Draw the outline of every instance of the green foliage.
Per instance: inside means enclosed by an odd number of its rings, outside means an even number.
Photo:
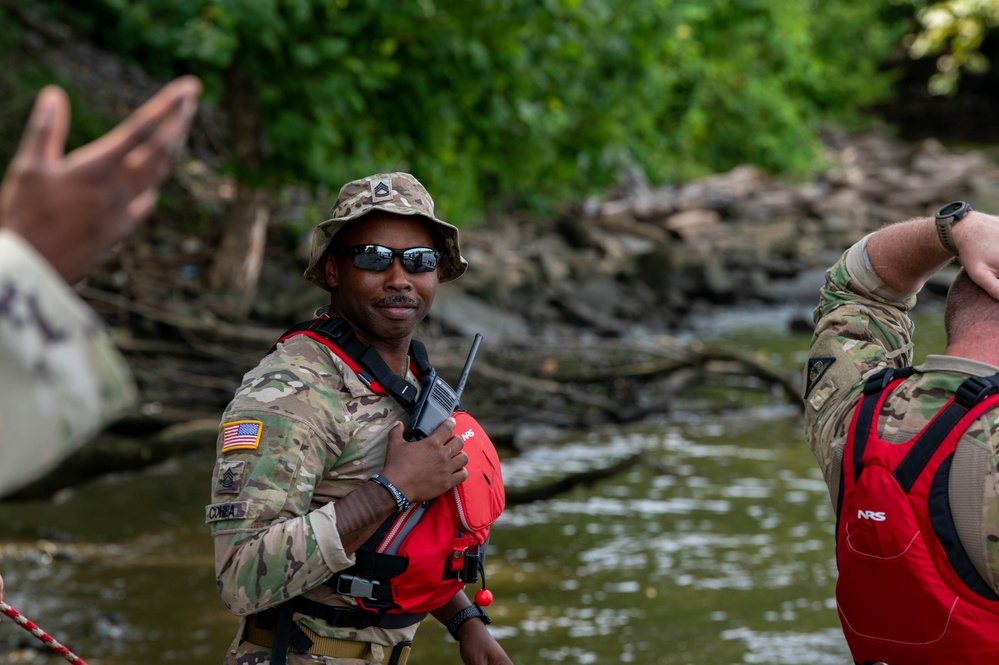
[[[921,30],[912,36],[909,46],[909,53],[914,58],[937,56],[937,73],[932,76],[927,86],[933,94],[948,95],[955,93],[962,72],[983,73],[990,67],[988,60],[978,51],[987,32],[999,25],[999,3],[995,0],[942,0],[924,8],[918,14]]]
[[[6,8],[0,7],[0,54],[5,66],[0,69],[0,149],[0,174],[16,150],[38,91],[45,85],[55,84],[65,88],[71,104],[72,120],[66,143],[68,151],[85,143],[108,131],[111,126],[110,120],[90,111],[85,96],[80,94],[71,81],[58,80],[22,48],[23,32],[16,21],[9,19]]]
[[[0,67],[0,99],[4,100],[0,117],[0,172],[5,168],[16,148],[33,97],[26,92],[21,80],[22,76],[20,68]],[[21,40],[21,33],[12,22],[5,20],[5,11],[0,7],[0,54],[7,56],[3,59],[9,63],[10,55]]]
[[[774,171],[801,171],[817,166],[817,128],[824,122],[858,122],[858,110],[887,96],[891,79],[877,69],[901,37],[901,23],[884,20],[893,1],[854,3],[808,0],[253,0],[81,0],[62,15],[105,46],[164,76],[188,70],[203,76],[209,96],[221,95],[228,67],[246,67],[258,89],[268,151],[266,173],[271,182],[323,183],[334,188],[355,177],[383,170],[409,170],[426,183],[449,219],[461,225],[495,208],[539,207],[601,191],[626,167],[640,166],[654,182],[682,179],[751,162]]]

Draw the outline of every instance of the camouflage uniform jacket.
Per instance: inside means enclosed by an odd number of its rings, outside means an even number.
[[[337,531],[335,503],[383,468],[389,431],[394,422],[409,418],[392,397],[374,394],[331,350],[301,334],[284,341],[247,374],[224,413],[220,430],[212,499],[206,515],[215,543],[217,583],[226,606],[237,615],[249,615],[300,595],[329,605],[356,607],[356,601],[322,584],[334,573],[354,565],[354,556],[346,555]],[[321,636],[390,645],[412,638],[419,624],[401,630],[334,628],[322,621],[296,614],[295,621]],[[229,656],[238,651],[238,662],[255,662],[251,644],[239,644],[242,626]],[[420,382],[410,371],[406,379],[417,386]],[[290,656],[289,663],[306,662],[299,656]]]
[[[114,345],[106,326],[29,243],[14,232],[0,230],[0,376],[4,377],[0,390],[0,497],[9,494],[44,475],[136,402],[136,390],[126,363]]]
[[[912,363],[912,322],[907,315],[916,302],[915,294],[902,294],[891,289],[875,273],[866,257],[866,238],[850,248],[839,262],[829,269],[814,316],[816,326],[805,371],[803,398],[805,403],[806,437],[822,471],[834,505],[837,503],[843,448],[855,409],[861,397],[864,379],[883,367],[909,367]],[[979,573],[993,589],[999,593],[999,512],[997,460],[999,429],[996,410],[989,411],[972,424],[959,441],[951,470],[950,503],[961,542]],[[888,442],[904,443],[920,432],[968,376],[986,376],[999,372],[998,367],[954,356],[929,355],[915,373],[889,396],[878,418],[878,435]]]

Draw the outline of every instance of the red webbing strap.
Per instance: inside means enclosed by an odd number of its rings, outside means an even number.
[[[392,396],[408,413],[412,410],[416,395],[416,388],[411,384],[391,371],[374,349],[357,340],[346,321],[323,316],[316,319],[299,324],[289,330],[271,347],[271,352],[280,343],[295,335],[304,334],[327,347],[353,370],[360,380],[372,389],[376,394]],[[418,378],[432,370],[422,344],[413,339],[410,348],[410,369]],[[341,336],[345,346],[340,345]]]
[[[337,345],[327,337],[311,330],[299,330],[283,337],[278,341],[280,342],[296,335],[305,335],[327,347],[351,369],[357,376],[363,380],[374,393],[381,395],[388,395],[388,392],[380,383],[361,368],[360,365],[349,356]]]

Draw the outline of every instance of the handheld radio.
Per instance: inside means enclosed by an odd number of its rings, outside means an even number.
[[[452,415],[459,405],[461,396],[475,355],[482,338],[482,334],[476,333],[470,350],[458,382],[456,390],[452,389],[434,370],[423,376],[421,380],[421,394],[413,409],[409,425],[402,435],[406,441],[416,441],[427,437],[439,427],[441,423]]]

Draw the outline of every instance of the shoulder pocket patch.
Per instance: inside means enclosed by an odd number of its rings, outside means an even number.
[[[263,427],[263,422],[255,420],[241,420],[222,424],[223,437],[221,451],[225,453],[235,450],[249,450],[256,449],[259,445]]]
[[[806,382],[803,397],[807,399],[812,390],[821,378],[836,361],[835,357],[821,357],[817,358],[810,358],[807,363]]]

